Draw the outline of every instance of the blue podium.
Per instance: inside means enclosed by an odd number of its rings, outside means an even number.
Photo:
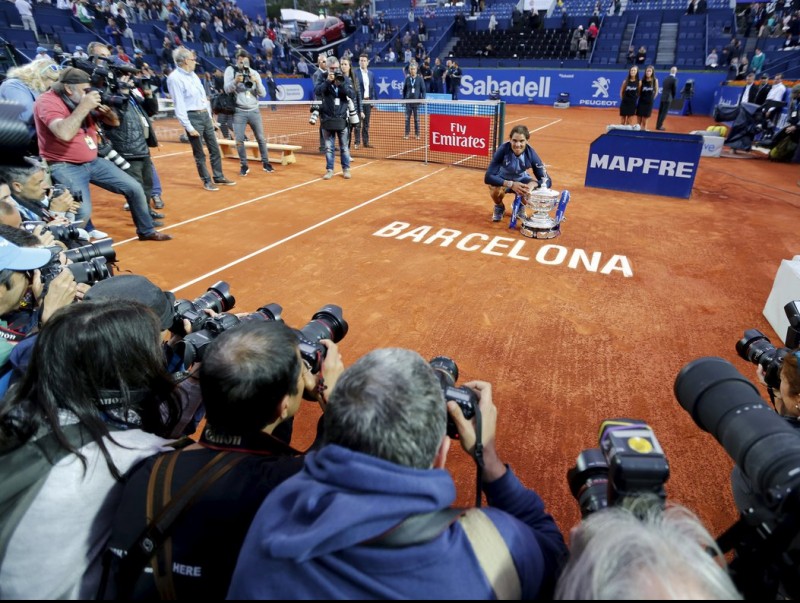
[[[690,198],[703,146],[703,137],[699,135],[625,130],[610,130],[591,143],[585,181],[585,186],[682,198]]]

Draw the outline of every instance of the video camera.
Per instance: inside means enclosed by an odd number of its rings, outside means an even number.
[[[669,477],[669,465],[653,430],[643,421],[627,419],[607,419],[600,424],[599,447],[582,451],[578,456],[575,466],[567,471],[567,478],[573,497],[578,501],[582,517],[611,505],[617,505],[628,508],[633,500],[641,500],[643,495],[654,496],[663,504],[666,499],[664,485]]]
[[[674,391],[676,399],[702,430],[708,432],[720,443],[770,512],[770,519],[757,519],[753,509],[739,509],[743,517],[716,540],[723,552],[735,551],[735,557],[729,566],[733,580],[746,599],[775,599],[779,589],[791,599],[800,597],[800,461],[800,432],[761,400],[757,388],[731,364],[722,358],[706,357],[691,362],[682,368],[675,380]]]
[[[334,305],[326,305],[313,315],[311,320],[301,329],[294,329],[298,342],[298,347],[302,358],[308,365],[312,373],[319,373],[327,353],[327,348],[319,342],[323,339],[329,339],[336,343],[342,340],[348,332],[348,323],[344,320],[341,307]],[[206,348],[218,335],[244,322],[252,320],[273,321],[282,321],[282,307],[278,304],[272,303],[261,307],[252,313],[241,316],[225,313],[219,314],[212,318],[208,316],[203,325],[202,329],[185,336],[175,347],[175,352],[180,356],[187,367],[195,362],[201,362]]]
[[[466,386],[458,387],[454,384],[458,381],[459,371],[457,365],[454,360],[446,356],[435,356],[429,363],[440,383],[445,401],[452,400],[458,404],[465,418],[469,420],[473,418],[479,403],[479,399],[473,390]],[[447,435],[455,439],[459,437],[455,423],[448,413],[447,426]]]
[[[785,305],[784,310],[789,321],[789,325],[785,339],[787,347],[776,348],[764,334],[756,329],[749,329],[744,332],[744,336],[736,344],[736,351],[741,358],[762,367],[764,374],[764,379],[768,387],[776,390],[780,390],[780,373],[784,358],[793,349],[800,347],[800,301],[795,300]]]

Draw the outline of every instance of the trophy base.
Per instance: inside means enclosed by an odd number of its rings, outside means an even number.
[[[549,227],[537,227],[528,225],[523,222],[520,229],[520,234],[526,237],[536,239],[552,239],[561,235],[560,224]]]

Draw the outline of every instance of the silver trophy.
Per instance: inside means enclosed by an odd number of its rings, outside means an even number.
[[[521,220],[520,234],[526,237],[540,239],[551,239],[557,237],[561,234],[560,224],[564,219],[564,213],[570,197],[569,191],[558,192],[545,187],[541,187],[531,191],[524,201],[526,206],[525,211],[527,217]],[[554,216],[549,215],[557,206],[556,212]],[[529,209],[531,215],[527,215]]]

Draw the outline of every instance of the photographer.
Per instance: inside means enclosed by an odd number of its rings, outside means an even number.
[[[116,77],[116,86],[124,101],[118,108],[120,119],[119,127],[106,127],[107,138],[114,148],[131,166],[125,171],[142,186],[146,199],[153,199],[153,181],[154,169],[149,148],[158,147],[158,141],[150,118],[158,112],[158,103],[149,86],[149,79],[137,78],[133,80],[129,74]],[[153,226],[162,226],[158,220],[165,216],[149,208],[150,216],[154,219]],[[135,85],[142,86],[141,92]]]
[[[725,568],[725,559],[715,541],[702,524],[687,508],[672,504],[665,509],[644,499],[634,503],[634,510],[618,506],[600,510],[587,517],[571,531],[571,557],[558,581],[555,600],[738,600],[742,599]],[[636,509],[637,502],[643,505]]]
[[[279,483],[302,468],[302,454],[276,435],[302,407],[304,394],[316,397],[317,380],[300,357],[296,335],[283,322],[247,322],[221,334],[209,345],[200,370],[200,383],[208,420],[199,441],[181,450],[147,462],[130,475],[115,522],[109,546],[112,587],[105,597],[144,599],[166,598],[165,584],[178,599],[222,598],[226,595],[238,553],[250,523],[266,495]],[[130,554],[120,560],[120,552],[137,550],[133,546],[147,525],[148,486],[154,479],[154,464],[170,463],[174,470],[170,489],[175,494],[192,479],[212,470],[209,465],[219,454],[232,468],[180,514],[170,527],[171,566],[158,563],[156,573],[143,571],[151,564],[144,558],[135,566]],[[334,386],[343,369],[341,357],[333,341],[323,340],[328,350],[322,370],[329,389]],[[175,572],[172,567],[192,567],[192,572]],[[325,407],[324,398],[319,398],[320,406]]]
[[[236,63],[226,68],[224,75],[224,92],[236,94],[236,106],[233,118],[233,126],[237,150],[240,161],[240,176],[246,176],[249,171],[247,154],[244,142],[245,138],[245,128],[249,125],[257,141],[264,172],[274,172],[269,162],[267,145],[263,129],[263,124],[259,107],[259,98],[266,96],[266,91],[258,73],[250,67],[250,58],[247,51],[241,49],[236,51]]]
[[[320,80],[315,86],[315,95],[321,99],[320,118],[326,156],[326,172],[322,179],[328,180],[333,177],[334,162],[335,158],[334,152],[335,142],[338,137],[344,179],[351,179],[350,165],[348,115],[348,99],[355,99],[355,92],[350,83],[341,72],[338,59],[332,56],[326,59],[328,73],[326,78]]]
[[[395,348],[372,351],[346,370],[335,386],[323,416],[323,448],[307,455],[303,470],[276,488],[265,500],[253,522],[241,550],[228,595],[232,599],[499,599],[503,596],[530,599],[550,597],[566,549],[561,534],[538,495],[521,484],[509,467],[500,460],[495,444],[497,414],[490,383],[475,381],[465,384],[477,395],[482,419],[482,488],[491,506],[480,511],[471,508],[459,522],[449,512],[456,495],[452,477],[443,469],[451,442],[446,433],[448,412],[454,421],[463,450],[475,458],[477,438],[473,422],[465,419],[460,406],[451,400],[446,407],[442,386],[431,365],[415,352]],[[414,527],[417,520],[445,515],[447,519],[423,534]],[[471,521],[482,522],[496,538],[473,538]],[[488,576],[482,561],[486,557],[497,559],[496,574]],[[518,588],[502,588],[515,576]],[[265,580],[262,576],[281,576],[280,580]]]
[[[143,189],[137,181],[111,162],[99,157],[97,130],[95,126],[95,116],[107,125],[118,126],[120,122],[115,112],[102,102],[101,94],[89,87],[90,77],[83,71],[72,67],[62,70],[59,80],[50,91],[44,93],[36,100],[34,112],[40,149],[44,158],[49,162],[52,179],[67,186],[70,190],[81,193],[82,202],[77,218],[86,221],[86,228],[91,238],[105,238],[106,234],[96,230],[91,223],[92,205],[89,184],[93,183],[109,191],[123,194],[129,203],[139,239],[149,241],[167,241],[172,237],[155,230]]]
[[[770,386],[769,390],[776,412],[800,433],[800,350],[794,350],[784,357],[780,370],[780,386],[777,390]],[[773,518],[773,514],[769,509],[770,507],[738,466],[732,470],[731,479],[732,490],[737,509],[742,513],[746,513],[758,522],[768,521]],[[760,382],[767,387],[764,370],[760,364],[757,367],[757,376]]]

